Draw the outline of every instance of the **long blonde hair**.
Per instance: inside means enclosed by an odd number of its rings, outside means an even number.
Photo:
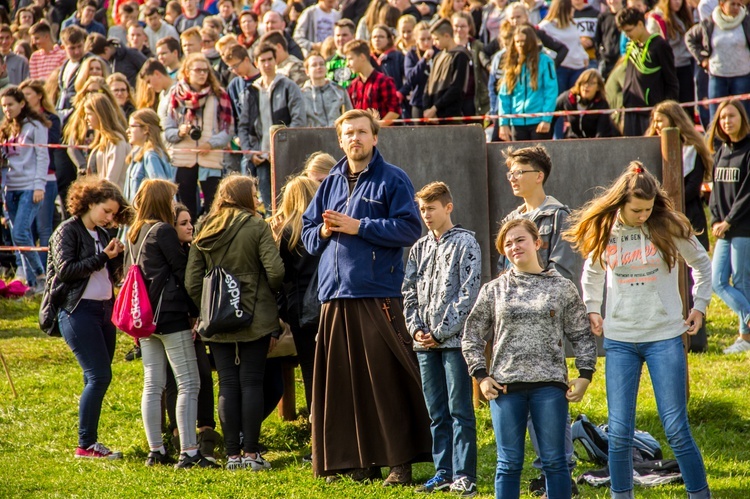
[[[604,259],[611,232],[620,209],[633,198],[644,200],[654,200],[653,211],[645,224],[649,230],[649,237],[670,269],[674,267],[679,255],[674,239],[678,238],[687,239],[694,233],[691,224],[684,214],[675,211],[672,202],[655,177],[643,167],[642,163],[633,160],[626,168],[622,175],[598,196],[570,215],[570,228],[563,232],[563,238],[567,241],[584,257],[606,264]]]
[[[162,131],[159,117],[156,112],[151,109],[148,108],[135,111],[129,118],[143,127],[146,134],[146,140],[143,146],[136,149],[127,156],[126,163],[142,160],[145,152],[152,150],[164,158],[168,158],[167,150],[162,138]]]
[[[544,19],[546,21],[554,21],[558,28],[564,29],[573,24],[573,8],[571,0],[552,0],[547,13]]]
[[[279,245],[284,232],[288,232],[289,239],[288,244],[288,249],[293,252],[301,239],[302,227],[302,216],[315,195],[320,184],[316,181],[304,176],[300,175],[290,178],[282,190],[280,206],[271,221],[271,225],[274,229],[274,237]]]
[[[169,181],[161,179],[148,179],[143,181],[133,201],[133,207],[135,210],[135,217],[128,235],[128,240],[133,244],[137,242],[140,230],[144,224],[150,223],[163,222],[173,226],[175,218],[173,200],[177,192],[177,185]]]
[[[127,92],[128,97],[127,98],[131,105],[135,106],[135,100],[133,90],[126,76],[119,72],[115,72],[117,73],[113,73],[106,78],[106,81],[111,91],[112,82],[117,82],[125,84]]]
[[[525,35],[523,54],[519,54],[514,41],[508,47],[504,61],[505,67],[505,81],[507,92],[511,94],[521,75],[523,66],[525,64],[529,73],[531,87],[535,92],[538,88],[538,79],[540,52],[537,36],[534,28],[529,25],[524,25],[516,28],[513,38],[519,34]]]
[[[696,130],[694,125],[683,108],[675,100],[667,100],[656,105],[651,112],[651,123],[644,136],[655,136],[657,134],[654,128],[654,114],[659,113],[667,117],[670,122],[670,126],[678,128],[680,132],[680,137],[684,145],[693,146],[701,158],[704,166],[704,181],[708,182],[712,179],[713,157],[702,135]]]
[[[118,105],[112,103],[107,96],[100,93],[92,93],[87,96],[84,105],[84,110],[89,112],[97,116],[99,123],[99,127],[93,131],[95,132],[94,139],[89,147],[92,152],[106,146],[106,142],[115,144],[126,140],[127,134],[117,113],[123,114]]]
[[[72,101],[74,110],[71,114],[64,128],[63,133],[64,143],[79,145],[85,142],[88,130],[85,118],[84,103],[89,94],[96,93],[103,94],[109,99],[117,111],[117,117],[123,130],[127,129],[127,121],[104,77],[90,77],[85,83],[81,91],[76,94]]]
[[[84,87],[92,76],[90,75],[92,63],[98,63],[102,69],[102,78],[107,79],[110,75],[110,71],[108,66],[104,60],[97,56],[90,56],[82,62],[74,83],[74,87],[77,94],[81,92]]]

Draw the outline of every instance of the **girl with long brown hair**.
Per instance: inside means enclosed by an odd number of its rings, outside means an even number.
[[[739,317],[739,336],[731,346],[724,350],[725,354],[738,353],[750,350],[750,243],[750,200],[748,196],[750,169],[750,124],[742,101],[731,99],[720,103],[706,139],[710,148],[720,142],[720,147],[714,152],[713,189],[709,204],[711,216],[711,231],[716,239],[713,256],[713,290]]]
[[[176,175],[180,200],[189,208],[194,219],[202,212],[206,213],[210,210],[225,162],[224,153],[212,149],[223,149],[227,147],[233,133],[233,117],[231,103],[228,95],[219,83],[207,58],[201,54],[192,54],[185,59],[179,74],[179,79],[167,95],[165,127],[165,135],[173,165],[178,168]],[[196,190],[199,183],[203,193],[204,203],[202,210],[197,206]]]
[[[233,174],[222,180],[218,187],[215,200],[190,249],[185,286],[193,301],[199,306],[203,292],[203,276],[218,264],[240,281],[240,305],[243,311],[253,314],[252,324],[248,328],[204,338],[210,343],[219,377],[219,416],[224,436],[228,469],[249,469],[256,471],[270,468],[271,464],[261,456],[258,442],[264,409],[264,393],[263,386],[267,352],[272,345],[271,334],[279,335],[278,310],[274,295],[281,287],[285,269],[269,225],[256,215],[255,182],[249,177]],[[241,447],[239,433],[244,434]]]
[[[49,167],[49,155],[47,147],[34,147],[47,144],[49,120],[29,106],[23,92],[16,87],[9,87],[0,94],[0,102],[5,119],[0,127],[0,142],[5,163],[3,167],[3,177],[4,199],[10,220],[12,241],[15,246],[35,246],[32,229],[36,216],[44,198]],[[23,272],[27,285],[34,288],[37,293],[43,292],[45,283],[45,272],[38,253],[26,251],[21,253],[21,261]]]
[[[643,363],[648,366],[660,419],[683,476],[689,498],[710,498],[703,459],[691,433],[687,415],[687,367],[681,337],[683,333],[696,334],[702,325],[706,308],[711,298],[711,265],[707,252],[699,243],[687,218],[677,211],[655,177],[638,162],[632,162],[625,171],[609,188],[571,215],[571,226],[563,235],[586,260],[582,277],[583,297],[587,309],[592,332],[599,336],[603,335],[606,354],[606,388],[609,417],[609,456],[612,498],[633,497],[633,465],[631,448],[634,437],[637,395]],[[682,259],[691,267],[695,283],[693,290],[694,306],[685,319],[679,291],[677,265]],[[601,316],[606,281],[606,321]]]
[[[149,450],[146,466],[173,463],[166,452],[161,431],[162,394],[166,386],[166,370],[172,369],[177,385],[177,397],[175,415],[181,443],[180,458],[174,468],[207,467],[219,467],[199,453],[196,438],[195,426],[197,415],[198,393],[200,384],[190,318],[190,310],[184,284],[187,257],[174,226],[173,200],[177,189],[170,181],[156,179],[145,181],[136,195],[133,205],[137,213],[127,237],[128,243],[124,266],[139,264],[146,286],[150,303],[154,306],[156,329],[153,334],[140,340],[144,372],[144,385],[142,394],[141,409]]]
[[[134,94],[133,90],[124,74],[118,72],[110,75],[106,78],[107,83],[123,113],[127,120],[136,109],[134,101]]]
[[[548,56],[540,51],[535,29],[528,25],[522,25],[516,29],[504,63],[505,76],[498,94],[498,114],[550,112],[554,111],[558,93],[554,61]],[[503,141],[534,140],[546,140],[552,137],[551,126],[552,116],[535,118],[500,118],[499,123],[499,136]]]
[[[30,108],[39,114],[45,116],[50,123],[48,130],[47,144],[60,144],[61,134],[61,124],[54,107],[46,92],[43,81],[30,79],[20,83],[19,88],[23,93]],[[47,247],[54,227],[55,201],[58,196],[58,186],[56,177],[55,156],[50,150],[49,155],[49,165],[46,177],[45,195],[35,220],[40,246]],[[47,253],[43,251],[40,255],[42,265],[46,270]]]

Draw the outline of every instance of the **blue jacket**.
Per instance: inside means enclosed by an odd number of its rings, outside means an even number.
[[[421,223],[416,204],[413,185],[404,171],[386,162],[375,148],[373,157],[370,163],[361,174],[350,196],[347,177],[348,162],[345,157],[337,163],[323,182],[303,216],[303,230],[302,237],[306,250],[313,256],[320,255],[318,295],[321,303],[336,299],[401,297],[401,287],[404,276],[403,257],[403,247],[413,245],[421,235]],[[360,220],[359,234],[355,236],[336,232],[328,240],[320,237],[320,228],[323,222],[322,215],[325,210],[334,210]]]
[[[513,89],[512,94],[508,94],[505,83],[503,83],[498,94],[498,114],[511,114],[549,112],[555,111],[558,89],[554,61],[544,53],[540,53],[537,81],[537,91],[532,90],[530,79],[530,74],[525,63],[522,68],[520,76]],[[501,118],[499,125],[504,126],[512,126],[535,125],[543,121],[552,123],[552,116],[534,118]]]

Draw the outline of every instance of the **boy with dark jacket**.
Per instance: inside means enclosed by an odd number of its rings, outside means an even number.
[[[599,54],[599,69],[604,79],[606,80],[620,57],[620,31],[616,22],[616,14],[623,8],[623,4],[622,0],[607,0],[608,9],[599,14],[594,39],[595,44]]]
[[[679,100],[679,87],[672,50],[667,41],[659,35],[649,33],[645,26],[645,15],[635,8],[625,8],[616,15],[617,26],[631,41],[627,44],[625,77],[623,87],[623,104],[624,108],[653,106],[665,100]],[[648,112],[630,113],[625,114],[623,136],[642,136],[648,128],[650,117]]]
[[[475,418],[472,406],[471,381],[466,363],[461,351],[461,340],[464,323],[475,302],[481,283],[481,251],[473,233],[453,224],[451,217],[453,206],[451,193],[447,185],[441,182],[434,182],[421,189],[416,195],[422,219],[430,232],[414,245],[409,254],[402,288],[407,329],[414,339],[414,347],[419,362],[424,398],[431,421],[435,476],[416,490],[427,493],[449,489],[466,497],[476,490],[476,473],[477,451]]]
[[[472,57],[471,53],[463,46],[456,44],[453,37],[453,29],[449,20],[445,19],[436,23],[430,30],[434,44],[440,51],[435,57],[434,63],[429,75],[427,85],[423,99],[424,113],[425,118],[461,116],[469,87]]]

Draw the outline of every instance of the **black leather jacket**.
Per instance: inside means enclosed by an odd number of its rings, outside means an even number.
[[[61,223],[52,235],[49,243],[48,274],[47,282],[51,285],[50,297],[53,305],[72,313],[77,306],[92,274],[107,265],[111,282],[118,282],[122,276],[123,254],[119,255],[113,259],[109,259],[104,252],[97,254],[94,240],[88,232],[80,217],[74,216]],[[100,242],[106,247],[110,240],[109,234],[102,228],[96,227]]]

